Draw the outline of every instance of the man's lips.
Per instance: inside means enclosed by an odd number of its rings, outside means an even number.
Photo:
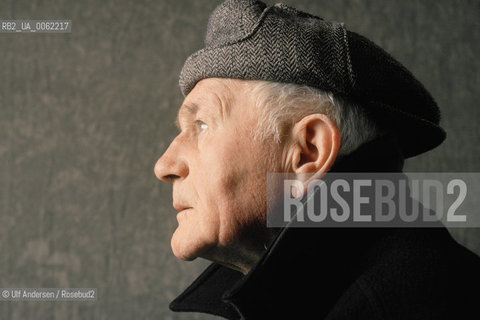
[[[173,206],[176,210],[180,212],[181,211],[186,210],[191,208],[193,208],[185,205],[179,204],[174,203]]]

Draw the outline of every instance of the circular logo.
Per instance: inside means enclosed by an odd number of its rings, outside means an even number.
[[[3,298],[7,298],[11,295],[10,294],[8,290],[3,290],[2,292],[2,296]]]

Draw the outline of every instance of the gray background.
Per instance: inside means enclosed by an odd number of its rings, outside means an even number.
[[[39,1],[11,0],[0,3],[0,19],[72,19],[72,34],[0,34],[0,287],[98,287],[99,299],[95,302],[0,302],[0,319],[212,319],[208,316],[180,315],[169,312],[167,305],[206,265],[206,261],[178,262],[171,253],[169,241],[176,224],[169,186],[156,180],[153,173],[154,164],[176,132],[173,121],[182,98],[177,85],[178,74],[185,58],[201,46],[209,13],[218,1]],[[408,161],[407,171],[480,171],[478,88],[480,84],[480,5],[478,1],[392,1],[378,0],[308,1],[284,1],[331,20],[345,21],[348,27],[374,40],[407,66],[425,85],[437,100],[443,112],[443,125],[448,132],[448,140],[436,150]],[[458,240],[480,254],[479,229],[452,231]]]

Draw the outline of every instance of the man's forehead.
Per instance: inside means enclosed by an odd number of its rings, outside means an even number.
[[[212,112],[211,108],[217,108],[214,106],[221,105],[221,98],[217,96],[217,94],[210,92],[205,90],[198,94],[186,97],[179,109],[178,114],[178,118],[185,116],[197,114],[200,110]]]
[[[212,78],[205,78],[207,79],[200,80],[195,86],[190,93],[186,96],[185,101],[193,100],[197,100],[208,99],[212,96],[221,96],[231,94],[231,92],[236,83],[230,79]]]
[[[234,101],[236,93],[238,93],[238,82],[242,80],[210,78],[199,81],[192,91],[187,96],[180,107],[179,112],[180,117],[184,113],[188,114],[197,112],[203,108],[214,108],[219,107],[218,111],[223,114],[228,113]]]

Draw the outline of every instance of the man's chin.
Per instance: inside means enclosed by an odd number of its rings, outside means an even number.
[[[175,252],[174,250],[174,255],[179,259],[185,261],[192,261],[196,259],[197,257],[195,256],[183,255],[175,253]]]
[[[171,244],[171,248],[174,255],[179,259],[186,261],[191,261],[197,258],[197,255],[195,255],[192,249],[187,246],[183,245],[180,244],[175,241],[175,237],[172,237]]]
[[[204,252],[208,250],[211,246],[197,244],[187,240],[181,239],[177,239],[175,232],[171,240],[171,246],[173,254],[179,259],[186,261],[192,261],[199,257],[201,257]]]

